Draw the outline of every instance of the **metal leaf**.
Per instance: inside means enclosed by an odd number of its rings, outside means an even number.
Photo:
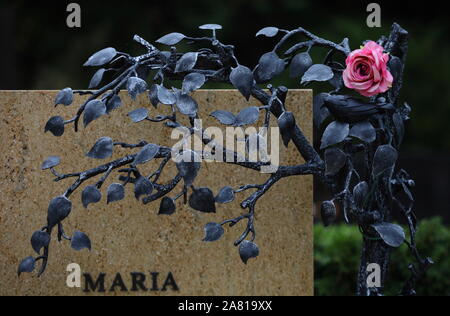
[[[258,121],[260,112],[258,107],[248,107],[240,112],[236,117],[236,120],[234,125],[237,127],[254,124]]]
[[[82,232],[76,231],[73,236],[71,240],[71,247],[76,251],[80,251],[84,249],[89,249],[87,250],[91,251],[91,242],[88,236]]]
[[[53,199],[50,203],[48,209],[48,214],[47,218],[48,224],[49,229],[53,227],[57,224],[65,219],[70,213],[72,208],[72,204],[70,200],[63,196]]]
[[[190,52],[183,55],[178,62],[176,66],[175,73],[180,73],[189,71],[193,69],[197,62],[198,57],[198,53],[196,52]]]
[[[198,103],[190,96],[189,95],[179,92],[177,93],[176,94],[176,105],[180,113],[191,117],[194,118],[197,116],[198,107]]]
[[[314,113],[314,124],[316,128],[321,129],[324,123],[331,115],[331,114],[327,107],[324,106],[325,102],[325,97],[329,94],[323,93],[322,93],[315,96],[313,101]]]
[[[152,160],[156,157],[159,152],[160,148],[158,145],[152,144],[148,144],[140,150],[132,164],[134,167],[141,164],[144,164]]]
[[[183,178],[186,186],[191,186],[194,182],[196,178],[201,167],[201,162],[199,162],[199,158],[197,154],[191,151],[187,151],[175,158],[177,162],[176,165],[178,170],[180,174]]]
[[[148,118],[149,112],[147,109],[143,108],[139,109],[129,112],[128,115],[134,123],[138,123]]]
[[[89,85],[89,89],[94,89],[98,87],[103,79],[103,77],[105,73],[106,70],[103,68],[101,68],[94,74],[91,80]]]
[[[278,118],[278,123],[283,142],[286,147],[288,147],[289,143],[290,142],[295,131],[296,121],[294,116],[292,112],[285,112]]]
[[[210,115],[220,121],[220,123],[221,123],[225,125],[234,125],[234,124],[236,121],[236,117],[231,113],[227,111],[219,110],[210,114]]]
[[[152,105],[156,108],[157,106],[160,102],[158,96],[158,85],[155,84],[151,86],[149,90],[149,98]]]
[[[18,276],[19,276],[23,273],[29,273],[33,272],[36,266],[36,262],[34,258],[32,257],[27,257],[29,258],[25,258],[19,265],[18,270]]]
[[[84,127],[86,127],[93,121],[99,118],[105,114],[106,114],[106,107],[104,103],[102,101],[98,100],[94,100],[89,102],[86,106],[83,117]]]
[[[60,105],[68,106],[72,104],[73,102],[74,97],[73,90],[70,88],[65,88],[58,93],[55,100],[55,106]]]
[[[306,84],[314,81],[319,82],[323,82],[331,80],[334,76],[332,69],[328,66],[321,64],[315,64],[308,69],[302,78],[301,84]]]
[[[390,145],[383,145],[378,148],[374,156],[373,167],[373,175],[376,176],[380,175],[386,172],[392,173],[398,158],[398,154],[397,150]]]
[[[389,59],[388,67],[394,79],[394,82],[397,82],[400,78],[403,71],[403,63],[401,59],[395,56],[390,56],[390,61]]]
[[[349,124],[347,123],[343,123],[338,121],[334,121],[328,126],[323,135],[321,145],[321,149],[324,149],[333,146],[342,142],[348,137],[350,129],[349,128]]]
[[[122,101],[120,97],[121,96],[115,95],[109,99],[106,104],[106,111],[108,114],[112,112],[112,111],[121,107],[122,105]]]
[[[245,264],[247,264],[249,259],[256,258],[258,257],[260,252],[258,247],[255,243],[248,241],[243,241],[240,246],[239,248],[239,252],[241,259],[244,263]]]
[[[405,233],[403,229],[403,228],[398,225],[383,222],[383,223],[372,225],[372,226],[378,233],[383,240],[388,246],[396,248],[400,247],[404,242],[406,237]]]
[[[270,37],[268,38],[275,37],[279,32],[279,28],[275,27],[266,27],[262,29],[256,34],[256,37],[263,36]]]
[[[92,148],[89,153],[86,154],[87,157],[94,159],[107,159],[112,157],[113,151],[113,141],[111,138],[107,137],[103,137],[99,139],[98,139],[94,146]]]
[[[158,85],[157,88],[157,94],[159,101],[163,104],[168,105],[172,105],[176,103],[177,101],[176,97],[174,93],[163,86],[162,85]]]
[[[59,165],[61,160],[60,161],[60,157],[54,156],[50,156],[52,157],[47,158],[43,163],[41,167],[41,170],[47,170],[51,168],[53,168]]]
[[[65,131],[65,122],[63,118],[59,116],[57,116],[50,118],[50,119],[46,124],[45,128],[45,132],[46,132],[50,131],[54,136],[59,137],[63,135]]]
[[[366,120],[371,116],[382,111],[383,111],[383,106],[376,104],[369,104],[362,100],[354,98],[350,96],[342,95],[331,95],[327,94],[324,98],[325,105],[329,110],[336,118],[345,122],[357,122],[361,121]]]
[[[130,77],[127,82],[127,90],[130,96],[133,100],[136,100],[137,96],[145,92],[148,88],[147,82],[142,79],[137,77]]]
[[[333,176],[337,175],[346,164],[347,160],[347,156],[346,155],[341,149],[337,148],[331,148],[326,150],[324,156],[326,164],[326,175],[329,176]]]
[[[31,244],[34,251],[39,255],[42,249],[42,248],[47,247],[50,243],[51,238],[49,234],[47,232],[41,231],[36,231],[32,236],[31,240]]]
[[[239,66],[233,69],[230,75],[230,80],[234,87],[238,89],[248,101],[251,95],[252,89],[254,84],[254,80],[253,73],[249,68],[241,65],[239,65]]]
[[[399,113],[395,113],[393,116],[393,121],[395,128],[396,134],[395,132],[395,137],[398,145],[400,145],[403,141],[405,133],[405,126],[404,121],[401,114]]]
[[[87,209],[89,205],[89,204],[93,204],[97,203],[101,201],[102,195],[101,193],[96,186],[88,186],[83,190],[82,195],[82,202],[83,206]]]
[[[159,215],[172,215],[175,213],[176,209],[175,201],[171,198],[167,197],[164,197],[161,201],[159,213]]]
[[[263,55],[260,59],[257,67],[255,70],[255,77],[256,81],[260,83],[267,82],[271,80],[276,76],[282,73],[285,68],[285,64],[284,60],[280,59],[278,55],[274,52],[270,52]]]
[[[223,27],[221,25],[217,24],[207,24],[200,26],[199,29],[206,30],[221,30]]]
[[[290,77],[293,78],[298,78],[303,77],[303,76],[309,68],[313,65],[313,61],[309,53],[305,52],[296,55],[292,60],[290,67]]]
[[[178,33],[174,32],[166,35],[156,41],[157,43],[170,46],[178,44],[181,41],[185,38],[186,38],[186,36],[180,33]]]
[[[337,211],[334,202],[330,201],[326,201],[322,203],[321,208],[321,215],[324,226],[327,227],[331,225],[336,219],[337,215]]]
[[[220,224],[214,223],[208,223],[205,227],[204,229],[205,233],[205,238],[202,240],[205,242],[213,242],[217,241],[221,239],[225,232],[223,228]]]
[[[210,189],[206,188],[198,188],[200,189],[195,189],[189,199],[189,206],[195,210],[205,213],[215,213],[216,211],[215,200],[213,192]]]
[[[135,189],[134,191],[136,199],[139,200],[143,196],[149,196],[153,191],[154,187],[150,180],[144,177],[141,177],[135,181]]]
[[[227,186],[223,188],[222,188],[218,194],[215,198],[215,201],[220,204],[225,204],[233,202],[235,198],[235,193],[232,187]]]
[[[93,67],[98,66],[102,66],[110,62],[117,54],[117,53],[116,49],[112,48],[106,48],[91,56],[88,60],[84,65],[85,66],[89,66]]]
[[[371,143],[375,141],[376,139],[376,131],[372,124],[369,122],[362,122],[356,124],[352,127],[350,131],[349,136],[360,139],[362,141],[367,143]]]
[[[342,89],[344,85],[343,76],[343,72],[341,71],[332,71],[334,72],[334,76],[333,77],[329,82],[334,88],[338,89]]]
[[[119,183],[113,183],[108,187],[107,194],[107,204],[123,200],[125,197],[125,189],[123,185]]]
[[[369,187],[368,183],[364,181],[365,182],[361,182],[354,187],[353,192],[353,197],[355,204],[356,205],[358,209],[363,209],[365,201],[369,192]]]
[[[183,93],[187,94],[199,89],[204,85],[206,81],[206,77],[202,74],[196,73],[191,73],[185,77],[183,81],[182,88]]]

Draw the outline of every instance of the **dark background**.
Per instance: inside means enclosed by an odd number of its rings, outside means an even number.
[[[72,1],[79,3],[82,9],[82,28],[70,30],[66,25],[66,7],[71,1],[46,2],[32,1],[2,1],[0,5],[0,34],[1,38],[0,79],[0,89],[59,89],[69,86],[76,88],[86,88],[92,74],[92,69],[85,69],[81,66],[94,51],[110,46],[134,54],[141,53],[140,47],[132,41],[133,34],[138,34],[152,42],[165,34],[176,31],[189,35],[200,35],[205,33],[196,27],[206,23],[219,23],[225,27],[219,34],[222,41],[237,46],[237,55],[243,65],[254,67],[260,56],[272,48],[275,40],[262,38],[255,39],[254,34],[264,26],[275,26],[290,29],[302,26],[323,37],[338,42],[348,36],[351,40],[351,47],[356,50],[365,39],[378,39],[380,35],[388,34],[391,23],[397,21],[411,33],[410,52],[406,74],[406,84],[403,90],[403,98],[413,106],[412,121],[409,126],[401,162],[417,181],[417,209],[420,218],[441,215],[449,222],[450,190],[450,51],[448,15],[444,2],[432,1],[416,5],[411,1],[397,1],[381,2],[383,28],[370,29],[366,25],[367,1],[245,0],[215,1],[211,0],[157,1]],[[298,81],[282,77],[276,82],[292,88],[300,88]]]

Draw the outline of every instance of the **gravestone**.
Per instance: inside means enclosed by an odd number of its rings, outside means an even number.
[[[240,193],[234,203],[218,206],[217,214],[205,214],[194,211],[178,201],[176,214],[172,216],[158,216],[159,201],[145,206],[137,201],[128,186],[125,200],[108,206],[105,200],[84,210],[81,203],[81,191],[71,197],[74,204],[72,214],[64,221],[66,232],[83,231],[92,239],[92,251],[74,252],[67,242],[59,243],[55,240],[51,243],[49,264],[46,272],[40,279],[34,274],[27,274],[17,277],[17,267],[20,260],[32,254],[30,239],[32,233],[45,225],[49,200],[62,194],[73,183],[72,178],[55,184],[52,173],[40,171],[41,163],[49,156],[60,156],[62,161],[57,170],[62,173],[80,172],[103,164],[84,157],[99,137],[108,136],[116,141],[137,142],[141,140],[171,146],[176,142],[170,139],[171,130],[159,124],[147,122],[133,124],[126,114],[132,110],[148,106],[148,99],[143,95],[133,103],[124,92],[122,96],[124,106],[76,133],[68,127],[64,136],[57,138],[42,131],[49,117],[59,115],[68,118],[75,113],[82,98],[69,108],[53,108],[56,91],[0,91],[0,131],[2,140],[0,181],[0,295],[173,295],[192,296],[217,295],[222,296],[313,295],[313,238],[312,227],[313,179],[309,176],[290,177],[281,181],[258,202],[256,213],[257,242],[261,251],[260,256],[244,265],[240,259],[237,248],[232,245],[246,227],[244,222],[233,228],[227,228],[224,237],[216,243],[202,243],[205,224],[234,218],[244,213],[239,205],[251,192]],[[269,176],[223,163],[205,163],[196,182],[198,186],[210,187],[215,193],[226,184],[235,188],[248,183],[257,184],[264,183]],[[203,90],[195,93],[204,127],[219,125],[208,115],[215,110],[224,109],[235,113],[248,105],[259,105],[256,100],[245,101],[238,91],[224,90]],[[287,104],[310,141],[312,137],[312,90],[294,90],[289,92]],[[69,288],[65,282],[69,274],[66,270],[70,263],[79,264],[82,273],[81,288]],[[280,161],[282,165],[302,164],[302,159],[291,143],[288,150],[282,147]],[[117,148],[112,160],[137,151]],[[168,179],[177,173],[172,165],[162,179]],[[118,181],[116,176],[108,180],[102,191],[111,183]]]

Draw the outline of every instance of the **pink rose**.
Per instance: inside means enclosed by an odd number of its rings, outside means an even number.
[[[384,48],[375,42],[371,41],[366,44],[363,48],[353,51],[347,58],[346,63],[347,67],[343,74],[343,79],[346,87],[355,90],[364,96],[369,97],[385,92],[392,87],[393,77],[387,68],[387,64],[389,60],[389,55],[384,53]]]

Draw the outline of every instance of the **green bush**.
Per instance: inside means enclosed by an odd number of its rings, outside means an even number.
[[[315,290],[317,296],[351,296],[355,293],[362,240],[361,234],[356,226],[342,225],[326,228],[321,225],[315,225]],[[434,218],[429,220],[425,220],[420,223],[417,239],[417,243],[422,255],[432,258],[436,264],[430,269],[425,278],[417,285],[417,293],[422,296],[450,296],[450,259],[448,252],[450,241],[450,229],[443,225],[441,218]],[[392,261],[385,292],[386,295],[398,295],[409,275],[408,264],[415,262],[408,248],[405,244],[392,252]]]

